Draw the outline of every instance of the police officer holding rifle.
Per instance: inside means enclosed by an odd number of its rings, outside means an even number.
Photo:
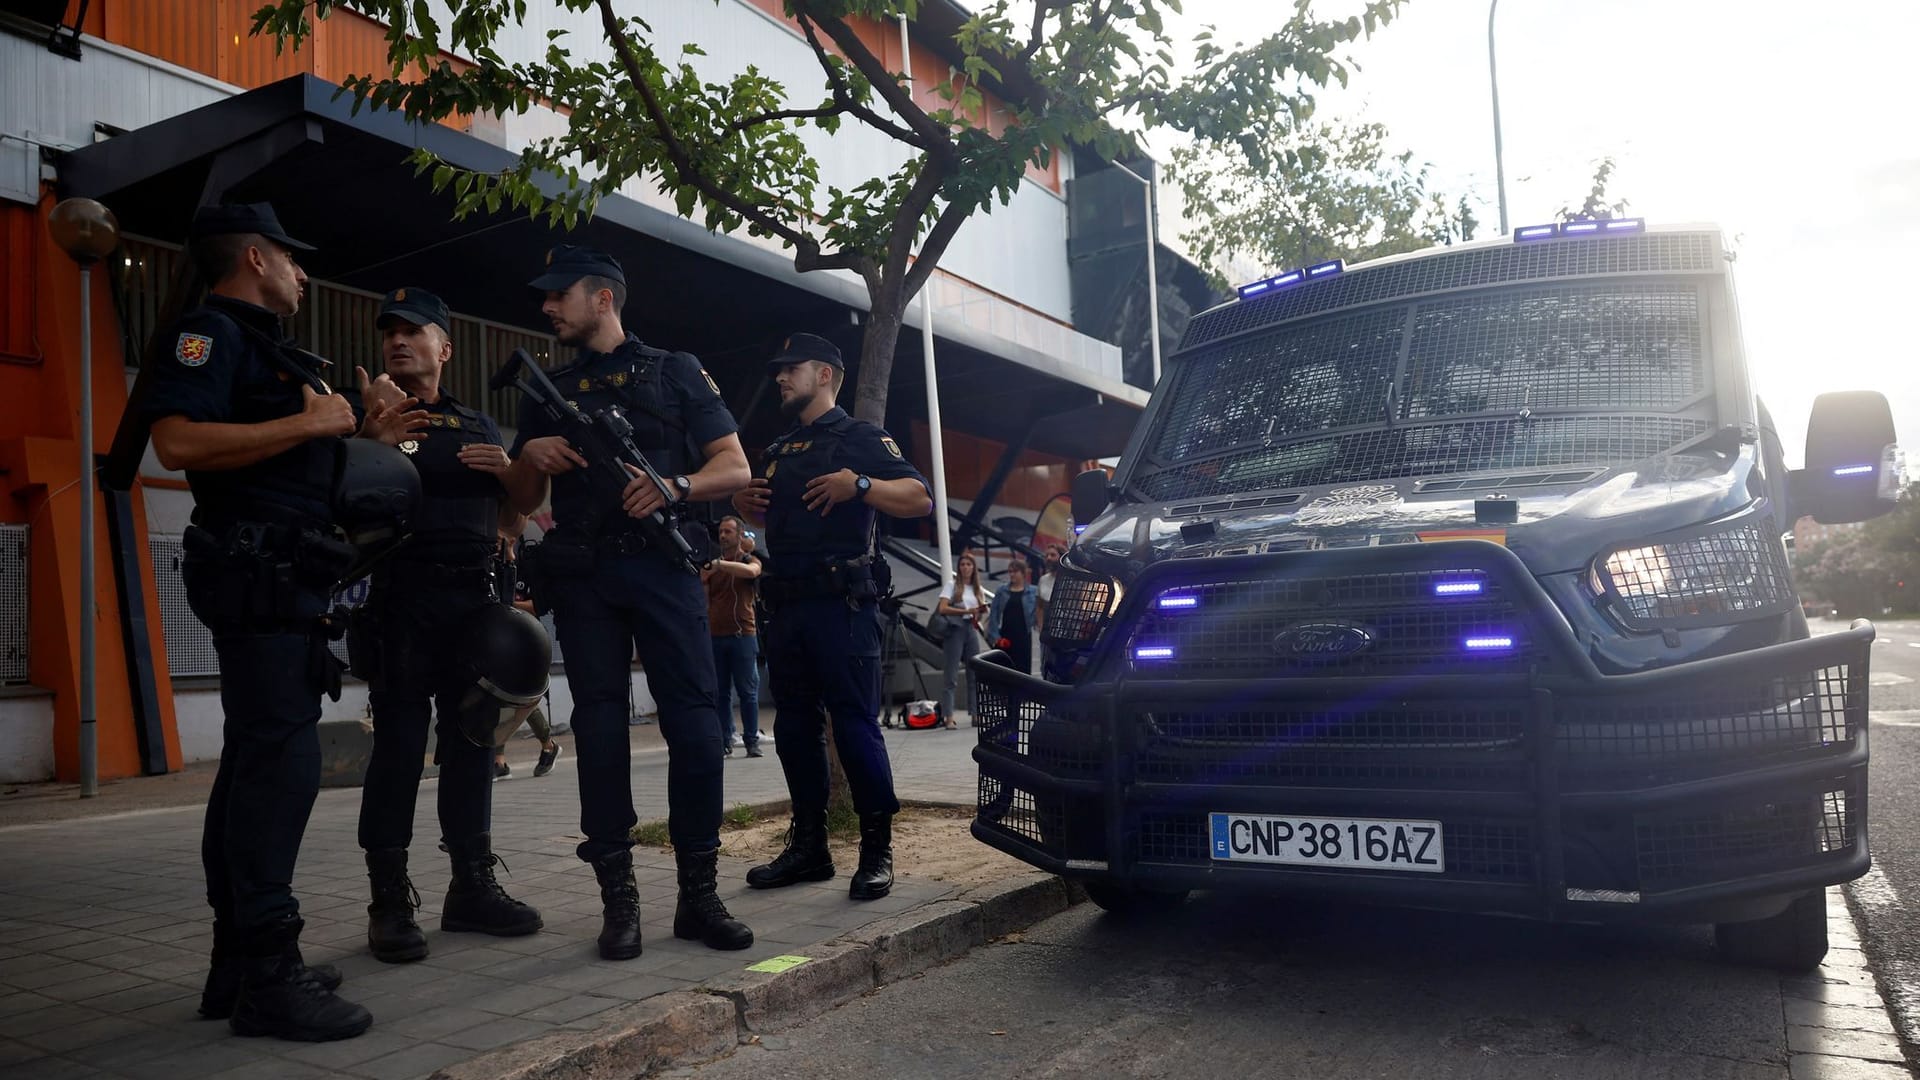
[[[627,706],[631,659],[638,650],[669,750],[669,830],[676,856],[679,890],[673,933],[718,949],[745,949],[754,941],[751,929],[732,917],[715,891],[723,758],[704,590],[695,569],[706,558],[704,530],[678,519],[685,503],[726,497],[747,483],[750,474],[736,429],[713,381],[693,355],[650,348],[621,326],[627,283],[618,261],[589,248],[561,245],[549,252],[547,268],[529,284],[545,293],[543,308],[560,342],[581,349],[578,361],[547,376],[521,352],[495,377],[495,386],[513,383],[525,394],[511,466],[502,476],[514,508],[530,514],[550,495],[556,528],[522,555],[520,568],[540,607],[553,609],[572,693],[584,839],[576,852],[595,869],[604,903],[599,951],[607,960],[637,957],[642,949],[630,833],[637,820],[632,801]]]
[[[318,1042],[358,1036],[373,1022],[368,1010],[334,995],[342,976],[330,967],[304,965],[298,942],[304,923],[289,884],[320,781],[320,694],[339,697],[339,667],[326,643],[340,631],[329,610],[330,593],[402,538],[418,494],[418,475],[402,454],[372,439],[347,436],[392,434],[415,420],[404,401],[390,400],[363,419],[320,376],[327,362],[294,346],[279,322],[298,311],[306,280],[295,253],[312,249],[286,235],[269,204],[203,207],[191,223],[188,253],[212,293],[164,334],[170,346],[144,380],[134,412],[147,424],[161,465],[185,471],[196,504],[183,538],[182,576],[194,614],[211,629],[220,666],[224,747],[207,808],[202,849],[209,902],[214,911],[212,966],[200,1004],[202,1016],[226,1019],[238,1034]]]

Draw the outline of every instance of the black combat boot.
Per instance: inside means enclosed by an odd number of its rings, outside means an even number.
[[[295,914],[252,936],[246,944],[241,988],[228,1025],[241,1036],[270,1036],[293,1041],[320,1042],[356,1037],[371,1027],[372,1016],[365,1008],[337,997],[301,961],[296,941],[304,922]]]
[[[444,900],[441,929],[450,932],[478,932],[499,936],[523,936],[533,934],[543,927],[543,919],[536,909],[510,897],[496,879],[493,866],[502,864],[498,856],[490,852],[490,834],[482,833],[458,842],[450,841],[446,844],[452,863],[452,879]]]
[[[227,1019],[232,1015],[239,992],[245,968],[243,952],[231,931],[216,920],[210,970],[204,988],[198,1012],[206,1019]],[[306,968],[325,990],[336,991],[343,981],[341,973],[333,965],[319,964]]]
[[[413,914],[421,905],[421,898],[406,874],[407,851],[404,847],[368,850],[365,855],[371,889],[372,903],[368,906],[369,922],[367,939],[373,955],[382,962],[397,963],[419,961],[428,955],[428,943]]]
[[[850,881],[849,896],[855,900],[870,900],[882,898],[889,893],[893,882],[891,842],[891,814],[884,812],[875,812],[861,815],[860,826],[861,844],[858,868]]]
[[[748,886],[760,889],[780,888],[806,881],[824,881],[832,878],[835,873],[827,840],[825,809],[795,807],[786,848],[768,864],[751,869],[746,876]]]
[[[731,916],[716,892],[717,851],[690,853],[676,850],[679,893],[672,930],[677,938],[702,941],[712,949],[737,950],[750,947],[755,940],[751,929]]]
[[[638,892],[634,877],[631,851],[627,850],[604,856],[591,862],[601,889],[603,904],[603,929],[598,938],[599,952],[604,959],[619,960],[637,958],[642,952]]]

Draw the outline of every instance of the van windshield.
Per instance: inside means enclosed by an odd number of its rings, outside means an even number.
[[[1711,370],[1705,345],[1706,284],[1647,280],[1500,288],[1304,319],[1197,350],[1181,360],[1173,395],[1148,438],[1134,485],[1152,498],[1164,499],[1466,472],[1625,464],[1652,456],[1710,431]]]

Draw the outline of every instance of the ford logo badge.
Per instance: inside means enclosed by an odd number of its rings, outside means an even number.
[[[1376,640],[1372,632],[1359,626],[1329,622],[1310,622],[1289,626],[1274,637],[1271,648],[1283,658],[1305,661],[1337,661],[1355,656],[1371,648]]]

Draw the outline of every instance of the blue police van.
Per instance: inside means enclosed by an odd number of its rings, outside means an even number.
[[[1825,888],[1866,872],[1869,623],[1811,638],[1790,573],[1785,535],[1802,515],[1829,523],[1865,520],[1891,508],[1903,485],[1889,407],[1877,392],[1823,394],[1810,419],[1804,468],[1792,471],[1745,363],[1728,253],[1719,230],[1622,219],[1521,228],[1512,237],[1346,266],[1336,261],[1266,278],[1192,320],[1115,473],[1085,473],[1072,490],[1078,534],[1055,585],[1044,629],[1044,679],[978,659],[979,840],[1078,882],[1108,911],[1162,911],[1196,889],[1264,891],[1585,922],[1625,920],[1711,923],[1726,957],[1792,971],[1813,968],[1827,951]]]

